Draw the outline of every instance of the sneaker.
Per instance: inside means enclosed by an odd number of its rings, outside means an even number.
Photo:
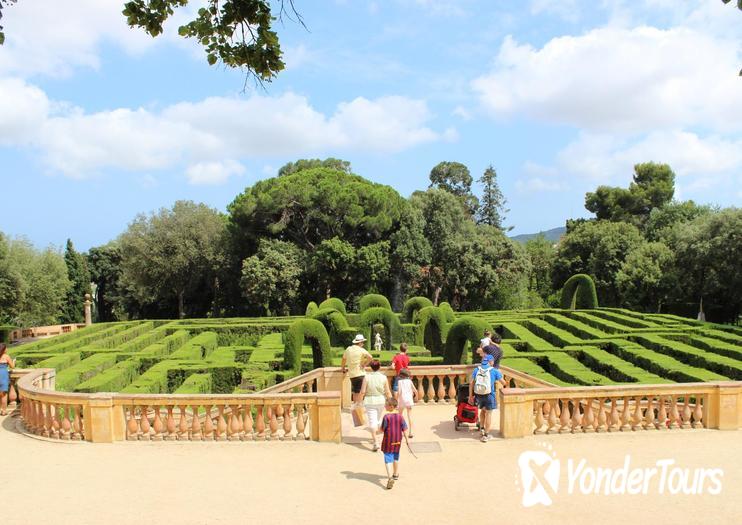
[[[388,490],[392,489],[395,481],[396,480],[392,477],[393,478],[389,478],[387,483],[386,488]]]
[[[372,451],[375,452],[376,452],[380,449],[379,448],[378,444],[374,444]]]
[[[481,442],[488,442],[490,439],[489,435],[483,433],[481,438]]]
[[[392,479],[396,481],[397,480],[399,479],[399,475],[397,474],[396,474],[392,476]]]

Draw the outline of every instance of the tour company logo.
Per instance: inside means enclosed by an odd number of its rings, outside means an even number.
[[[518,458],[519,474],[516,484],[522,495],[522,505],[529,508],[538,505],[551,506],[560,495],[634,495],[651,493],[677,495],[719,495],[722,490],[723,470],[719,468],[690,468],[677,465],[674,459],[660,459],[649,465],[634,465],[630,455],[626,455],[621,465],[591,466],[585,458],[576,461],[570,458],[563,462],[558,458],[551,445],[546,443],[539,443],[539,449],[522,452]]]

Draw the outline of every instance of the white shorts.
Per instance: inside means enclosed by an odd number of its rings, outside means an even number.
[[[368,421],[368,428],[372,430],[378,430],[381,420],[381,416],[384,409],[384,405],[365,405],[366,412]]]
[[[409,408],[410,408],[414,406],[414,400],[412,399],[408,399],[400,398],[398,401],[398,409]]]

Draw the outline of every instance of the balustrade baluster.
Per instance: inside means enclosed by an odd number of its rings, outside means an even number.
[[[585,398],[585,408],[583,418],[583,425],[582,425],[584,433],[591,433],[595,432],[595,416],[593,410],[593,398]]]
[[[296,439],[299,440],[305,440],[306,438],[304,433],[305,429],[304,410],[304,404],[295,404],[296,412],[296,428],[297,432]]]
[[[245,404],[244,407],[243,425],[244,429],[244,440],[253,440],[253,427],[252,408],[250,404]]]
[[[445,400],[446,390],[444,384],[444,380],[445,376],[441,375],[442,376],[437,376],[438,380],[437,397],[437,403],[444,403],[447,401]]]
[[[216,432],[216,440],[223,441],[227,439],[227,424],[224,416],[224,412],[225,406],[220,404],[217,408],[218,410]]]
[[[42,409],[44,413],[44,417],[43,430],[41,435],[45,437],[50,437],[52,432],[52,411],[50,403],[42,403]]]
[[[624,396],[621,417],[621,423],[620,431],[627,431],[631,430],[631,426],[630,422],[631,420],[629,398]]]
[[[275,406],[272,404],[268,406],[269,427],[270,431],[270,439],[277,439],[278,435],[278,425]]]
[[[232,418],[231,425],[230,424],[232,433],[230,437],[231,440],[236,441],[240,440],[243,428],[242,423],[242,418],[240,412],[240,405],[233,405],[231,408],[231,414]]]
[[[265,430],[266,428],[264,418],[264,405],[259,405],[256,409],[256,414],[257,420],[256,424],[257,438],[261,440],[266,439],[266,434]]]
[[[667,430],[667,424],[666,426],[667,417],[665,401],[665,397],[660,395],[658,398],[658,410],[657,421],[656,426],[657,430]]]
[[[560,425],[559,433],[569,433],[571,430],[570,425],[571,417],[569,409],[569,399],[565,399],[561,401],[562,405],[561,410],[560,421],[561,427]]]
[[[418,395],[418,403],[425,403],[425,392],[423,380],[423,376],[419,376],[415,378],[417,379],[417,384],[415,385]]]
[[[167,412],[166,425],[166,434],[165,439],[170,441],[177,440],[176,426],[175,419],[173,415],[174,406],[168,405],[166,408]]]
[[[72,440],[81,440],[84,436],[83,431],[82,416],[83,406],[75,406],[74,410],[73,429]]]
[[[8,409],[14,403],[18,401],[17,392],[16,393],[17,384],[16,380],[11,380],[11,384],[8,386],[10,387],[7,395],[8,397]],[[16,405],[14,408],[18,408]]]
[[[427,393],[427,397],[428,403],[434,403],[435,401],[435,391],[433,385],[433,376],[426,376],[428,381]]]
[[[641,397],[639,396],[634,399],[635,405],[635,409],[632,422],[632,431],[642,430],[642,422],[641,401]]]
[[[291,404],[285,404],[283,412],[283,428],[284,432],[281,439],[288,440],[293,439],[292,434],[291,406]]]
[[[704,427],[704,416],[701,401],[702,403],[702,395],[696,395],[695,400],[695,405],[693,413],[693,428],[697,429]]]
[[[558,432],[557,423],[558,425],[557,409],[558,411],[558,399],[550,400],[549,404],[548,425],[547,434],[553,434]]]
[[[608,417],[607,430],[610,432],[614,432],[620,430],[620,422],[617,405],[617,400],[615,397],[611,399],[611,408]]]
[[[670,423],[670,429],[680,429],[680,416],[677,405],[677,395],[671,395],[671,400]]]
[[[162,420],[160,416],[160,405],[153,405],[154,413],[153,428],[154,434],[151,440],[158,441],[163,440],[163,424]]]
[[[453,374],[448,376],[448,403],[456,404],[456,396],[455,377]]]
[[[654,396],[651,394],[647,394],[647,405],[644,416],[644,430],[656,430],[654,419],[654,410],[653,406]]]
[[[200,420],[199,415],[199,405],[191,405],[191,412],[192,410],[191,418],[190,439],[194,441],[200,441],[203,439]]]
[[[149,406],[145,405],[140,407],[140,426],[141,432],[140,439],[145,440],[151,440],[151,435],[150,431],[151,427],[149,420],[148,410]]]
[[[179,406],[180,416],[178,430],[178,440],[189,440],[189,427],[187,423],[186,412],[187,407],[188,406],[184,405]]]
[[[275,414],[277,419],[282,419],[284,412],[283,406],[279,404],[278,405],[274,405]]]
[[[71,439],[70,406],[66,406],[61,410],[59,411],[60,415],[60,439],[67,440]]]
[[[51,404],[52,410],[52,428],[51,437],[56,439],[60,439],[61,420],[61,416],[62,412],[61,407],[55,404]]]
[[[606,399],[601,398],[597,398],[598,408],[598,412],[595,423],[595,428],[596,432],[601,433],[606,432],[608,428],[607,423],[607,416],[605,404]]]
[[[580,409],[580,400],[575,398],[572,402],[572,419],[571,432],[573,433],[582,432],[582,415]]]
[[[126,421],[127,434],[126,439],[134,441],[138,439],[138,434],[139,426],[137,422],[135,410],[135,406],[132,405],[125,408],[125,412],[127,415],[127,423]]]
[[[214,429],[212,417],[212,405],[205,405],[205,414],[203,432],[203,436],[204,440],[214,440]]]
[[[691,417],[692,413],[689,404],[689,395],[686,394],[684,397],[684,403],[681,416],[682,416],[682,429],[688,429],[692,428],[691,421]]]
[[[544,432],[543,428],[544,422],[544,417],[543,413],[545,404],[548,404],[548,401],[541,402],[543,401],[536,400],[534,401],[535,407],[535,427],[534,434],[543,434]]]

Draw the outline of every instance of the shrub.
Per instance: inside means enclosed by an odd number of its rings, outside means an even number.
[[[113,353],[108,352],[105,352],[93,355],[84,360],[57,373],[55,382],[57,390],[64,391],[70,391],[80,383],[95,376],[102,371],[115,365],[118,357]]]
[[[212,393],[212,381],[211,374],[207,373],[194,373],[184,380],[182,384],[173,392],[176,394],[191,394]]]
[[[562,290],[561,301],[561,307],[566,310],[571,309],[593,309],[598,308],[598,300],[595,285],[593,280],[589,275],[583,274],[576,274],[569,278],[566,282]]]
[[[319,304],[319,309],[332,308],[338,311],[343,314],[347,314],[345,305],[341,299],[331,297],[325,300]]]
[[[415,334],[415,345],[420,346],[425,346],[426,332],[432,340],[430,348],[432,355],[441,356],[444,352],[444,342],[446,338],[448,326],[443,312],[439,307],[431,306],[420,309],[417,315],[417,320]]]
[[[415,318],[418,311],[426,307],[433,306],[433,303],[427,297],[417,296],[405,301],[402,312],[401,319],[403,323],[412,323],[416,320]]]
[[[313,317],[315,314],[319,309],[319,308],[316,302],[312,301],[310,301],[307,306],[305,312],[305,316],[308,317]]]
[[[284,349],[284,369],[300,373],[301,369],[301,351],[305,339],[309,339],[312,345],[314,366],[318,367],[331,366],[332,352],[329,337],[324,325],[319,321],[315,319],[303,319],[294,322],[290,327],[286,335],[286,339]]]
[[[97,392],[119,392],[137,378],[139,374],[139,361],[135,358],[131,358],[120,362],[74,387],[73,391],[90,393]]]
[[[378,294],[367,294],[360,298],[359,305],[359,309],[360,313],[363,313],[371,308],[383,308],[391,311],[391,306],[388,300],[385,296]]]
[[[343,342],[340,338],[340,334],[345,335],[350,328],[350,327],[344,315],[338,311],[332,308],[326,308],[320,309],[311,317],[321,322],[322,322],[327,330],[331,340],[331,344],[336,345],[343,344]]]
[[[448,323],[453,323],[455,319],[455,314],[453,309],[449,303],[444,301],[439,304],[439,308],[443,311],[445,318]]]
[[[394,342],[399,342],[402,331],[398,316],[389,309],[378,307],[374,307],[362,312],[358,330],[369,340],[369,344],[372,344],[371,329],[374,324],[379,323],[384,325],[386,333],[385,341],[386,349],[391,349]]]
[[[489,323],[479,318],[469,316],[460,318],[449,327],[445,347],[444,364],[458,364],[467,362],[470,356],[464,351],[466,343],[469,342],[471,350],[471,358],[473,359],[474,353],[479,344],[485,330],[491,329]]]

